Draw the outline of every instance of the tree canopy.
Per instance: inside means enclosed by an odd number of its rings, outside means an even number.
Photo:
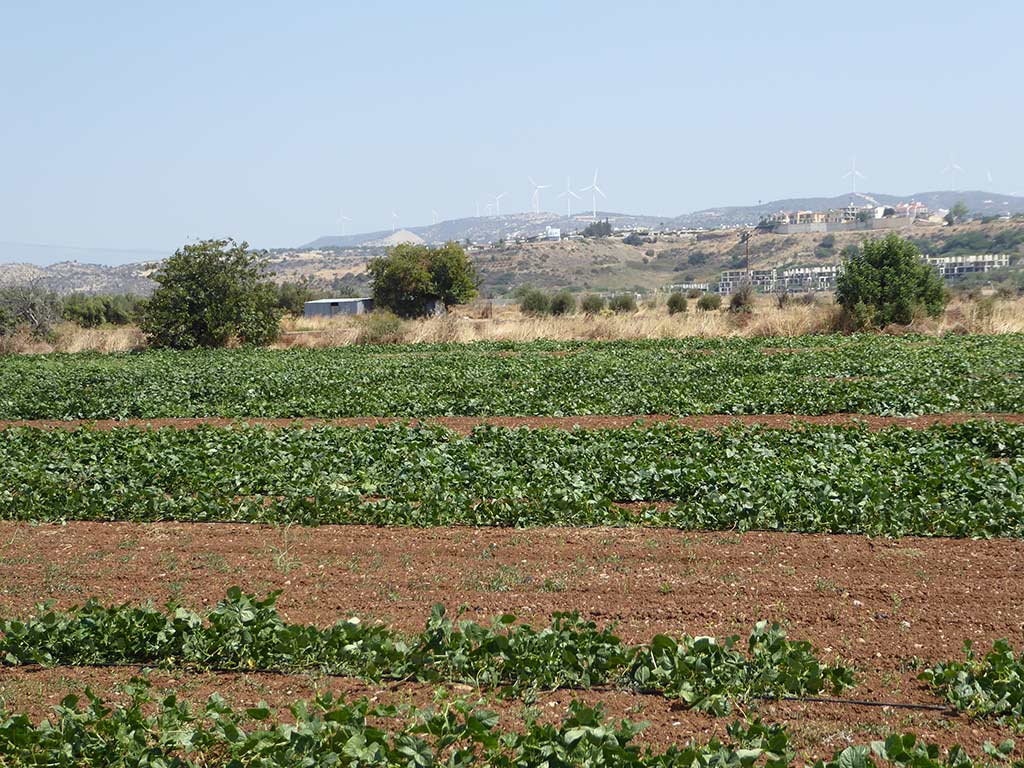
[[[375,308],[387,309],[402,317],[413,317],[425,315],[433,302],[441,302],[445,308],[468,301],[476,296],[477,279],[475,270],[462,246],[454,242],[449,242],[442,246],[433,248],[423,245],[402,244],[390,249],[386,255],[371,260],[368,266]]]
[[[915,245],[893,233],[883,239],[865,242],[861,251],[845,260],[844,269],[837,279],[836,300],[843,308],[852,325],[859,327],[883,327],[890,324],[909,324],[918,310],[934,317],[941,313],[946,303],[945,285],[937,271],[921,261],[919,251]]]
[[[185,349],[200,347],[222,347],[234,338],[244,344],[263,345],[273,341],[279,333],[276,287],[265,279],[265,258],[262,253],[252,251],[246,242],[237,243],[231,239],[211,239],[183,246],[169,258],[152,278],[158,285],[144,312],[141,325],[152,346]]]

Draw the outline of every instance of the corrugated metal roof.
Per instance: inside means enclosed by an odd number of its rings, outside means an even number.
[[[307,301],[305,304],[333,304],[342,303],[363,302],[371,300],[371,297],[363,297],[361,298],[331,298]]]

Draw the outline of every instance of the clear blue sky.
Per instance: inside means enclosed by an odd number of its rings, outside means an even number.
[[[393,209],[404,226],[472,214],[475,202],[504,191],[503,211],[529,209],[528,175],[554,187],[544,192],[544,208],[554,210],[567,174],[582,187],[599,165],[608,210],[671,215],[711,206],[844,191],[851,155],[867,177],[860,189],[904,194],[949,186],[941,172],[951,153],[964,170],[957,187],[1024,192],[1024,154],[1021,149],[1024,4],[1020,0],[922,3],[864,2],[465,2],[0,2],[0,241],[115,249],[172,249],[190,237],[230,235],[262,247],[293,245],[339,230],[340,211],[350,217],[349,232],[390,228]],[[53,250],[4,245],[0,256],[52,260]],[[121,259],[115,250],[78,253],[82,261]]]

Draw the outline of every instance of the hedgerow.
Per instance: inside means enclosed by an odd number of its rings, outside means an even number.
[[[466,436],[436,426],[318,427],[309,428],[205,427],[192,430],[121,428],[109,431],[14,428],[0,433],[0,518],[26,520],[234,521],[311,524],[344,523],[416,525],[644,525],[690,529],[754,529],[887,535],[1024,537],[1024,425],[978,421],[918,430],[896,427],[874,432],[862,427],[805,426],[794,430],[735,427],[716,432],[671,425],[602,430],[514,429],[484,425]]]
[[[293,670],[314,668],[329,674],[385,679],[459,682],[511,690],[577,688],[608,685],[659,693],[698,709],[721,715],[730,712],[734,702],[749,698],[839,692],[853,684],[853,671],[846,666],[821,664],[809,643],[788,640],[782,628],[759,623],[749,637],[746,655],[737,648],[738,637],[724,639],[656,636],[649,645],[627,646],[611,630],[582,619],[578,614],[555,614],[550,625],[540,630],[516,622],[515,616],[503,615],[488,626],[469,621],[451,622],[442,606],[435,606],[424,630],[416,636],[404,636],[380,625],[349,619],[325,629],[287,623],[275,611],[276,592],[261,600],[234,587],[205,617],[171,604],[166,611],[129,605],[106,607],[94,601],[68,611],[55,611],[44,605],[26,620],[0,619],[0,658],[8,665],[38,664],[55,665],[146,664],[220,670]]]

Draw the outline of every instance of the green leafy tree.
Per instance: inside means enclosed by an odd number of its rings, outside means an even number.
[[[159,285],[144,310],[141,325],[152,346],[182,349],[222,347],[234,338],[246,345],[265,345],[277,338],[279,331],[279,314],[276,308],[277,290],[266,278],[264,254],[250,250],[246,242],[237,243],[231,239],[211,239],[183,246],[169,258],[152,278]]]
[[[606,237],[612,235],[612,227],[607,219],[599,222],[593,222],[583,229],[582,236],[590,238]]]
[[[843,271],[837,279],[836,300],[842,307],[849,324],[857,328],[882,327],[891,324],[909,324],[916,312],[922,311],[931,316],[940,315],[944,308],[947,300],[944,284],[937,271],[921,261],[919,251],[914,244],[893,233],[883,239],[865,242],[860,253],[844,261]]]
[[[445,308],[471,300],[476,294],[477,273],[462,247],[453,241],[434,249],[423,245],[402,244],[390,249],[386,255],[371,260],[368,267],[371,278],[372,294],[376,308],[388,309],[401,317],[413,317],[425,315],[433,302],[441,302]]]
[[[277,295],[275,303],[278,308],[292,315],[302,315],[304,311],[304,304],[314,298],[314,293],[308,280],[296,282],[284,282],[277,286]]]
[[[946,215],[945,220],[948,225],[952,225],[964,221],[969,214],[969,210],[963,200],[958,200]]]

